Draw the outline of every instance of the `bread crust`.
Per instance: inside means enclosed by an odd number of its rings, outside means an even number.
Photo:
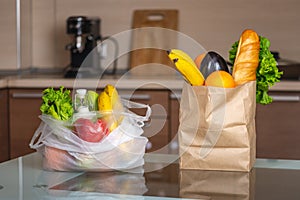
[[[259,62],[259,58],[260,44],[259,37],[256,32],[250,29],[246,29],[248,30],[243,31],[239,41],[238,48],[235,61],[234,63],[232,75],[236,84],[237,85],[241,85],[249,81],[253,81],[256,80],[256,72]]]

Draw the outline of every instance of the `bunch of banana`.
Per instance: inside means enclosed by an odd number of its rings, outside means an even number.
[[[181,50],[177,49],[172,49],[167,51],[168,55],[168,56],[175,65],[177,69],[183,76],[186,80],[188,82],[192,85],[195,86],[199,86],[204,84],[204,78],[200,71],[197,67],[193,59],[187,54]]]
[[[123,119],[123,117],[121,113],[124,109],[119,96],[116,88],[112,85],[108,84],[104,89],[99,95],[98,100],[98,110],[102,113],[104,114],[104,119],[107,123],[111,132],[112,131],[119,126]],[[111,111],[115,111],[114,113]]]

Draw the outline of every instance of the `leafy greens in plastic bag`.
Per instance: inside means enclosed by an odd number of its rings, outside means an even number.
[[[50,115],[56,119],[59,120],[66,120],[70,119],[73,114],[74,110],[73,111],[72,99],[70,95],[70,90],[66,89],[62,86],[57,90],[53,89],[53,87],[46,88],[43,92],[43,97],[42,95],[43,102],[40,108],[41,112],[44,114]]]

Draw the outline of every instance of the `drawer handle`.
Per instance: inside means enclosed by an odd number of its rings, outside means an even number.
[[[151,98],[151,96],[147,94],[132,94],[134,95],[128,94],[120,94],[120,97],[126,99],[142,100],[150,100]]]
[[[35,98],[35,99],[43,97],[42,96],[42,94],[40,93],[14,93],[13,92],[12,97],[17,99],[20,98]]]
[[[181,98],[181,94],[179,94],[175,93],[177,94],[173,93],[171,94],[170,95],[170,99],[172,100],[176,100],[176,99],[180,100]]]
[[[287,95],[270,95],[273,99],[273,101],[285,101],[294,102],[298,102],[300,101],[300,97],[299,96]]]

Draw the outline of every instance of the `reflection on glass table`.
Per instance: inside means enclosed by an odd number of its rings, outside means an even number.
[[[56,199],[68,200],[69,199],[78,199],[82,200],[89,199],[170,199],[207,199],[255,200],[276,199],[300,200],[300,161],[296,160],[278,160],[258,159],[254,168],[249,172],[210,171],[196,170],[180,170],[177,162],[167,165],[168,160],[172,160],[172,155],[149,155],[145,156],[144,173],[133,173],[113,171],[107,172],[56,172],[46,171],[42,169],[42,158],[40,154],[35,153],[6,162],[0,164],[0,199],[21,199],[26,200],[45,199],[49,200]],[[153,171],[147,169],[156,169]]]

